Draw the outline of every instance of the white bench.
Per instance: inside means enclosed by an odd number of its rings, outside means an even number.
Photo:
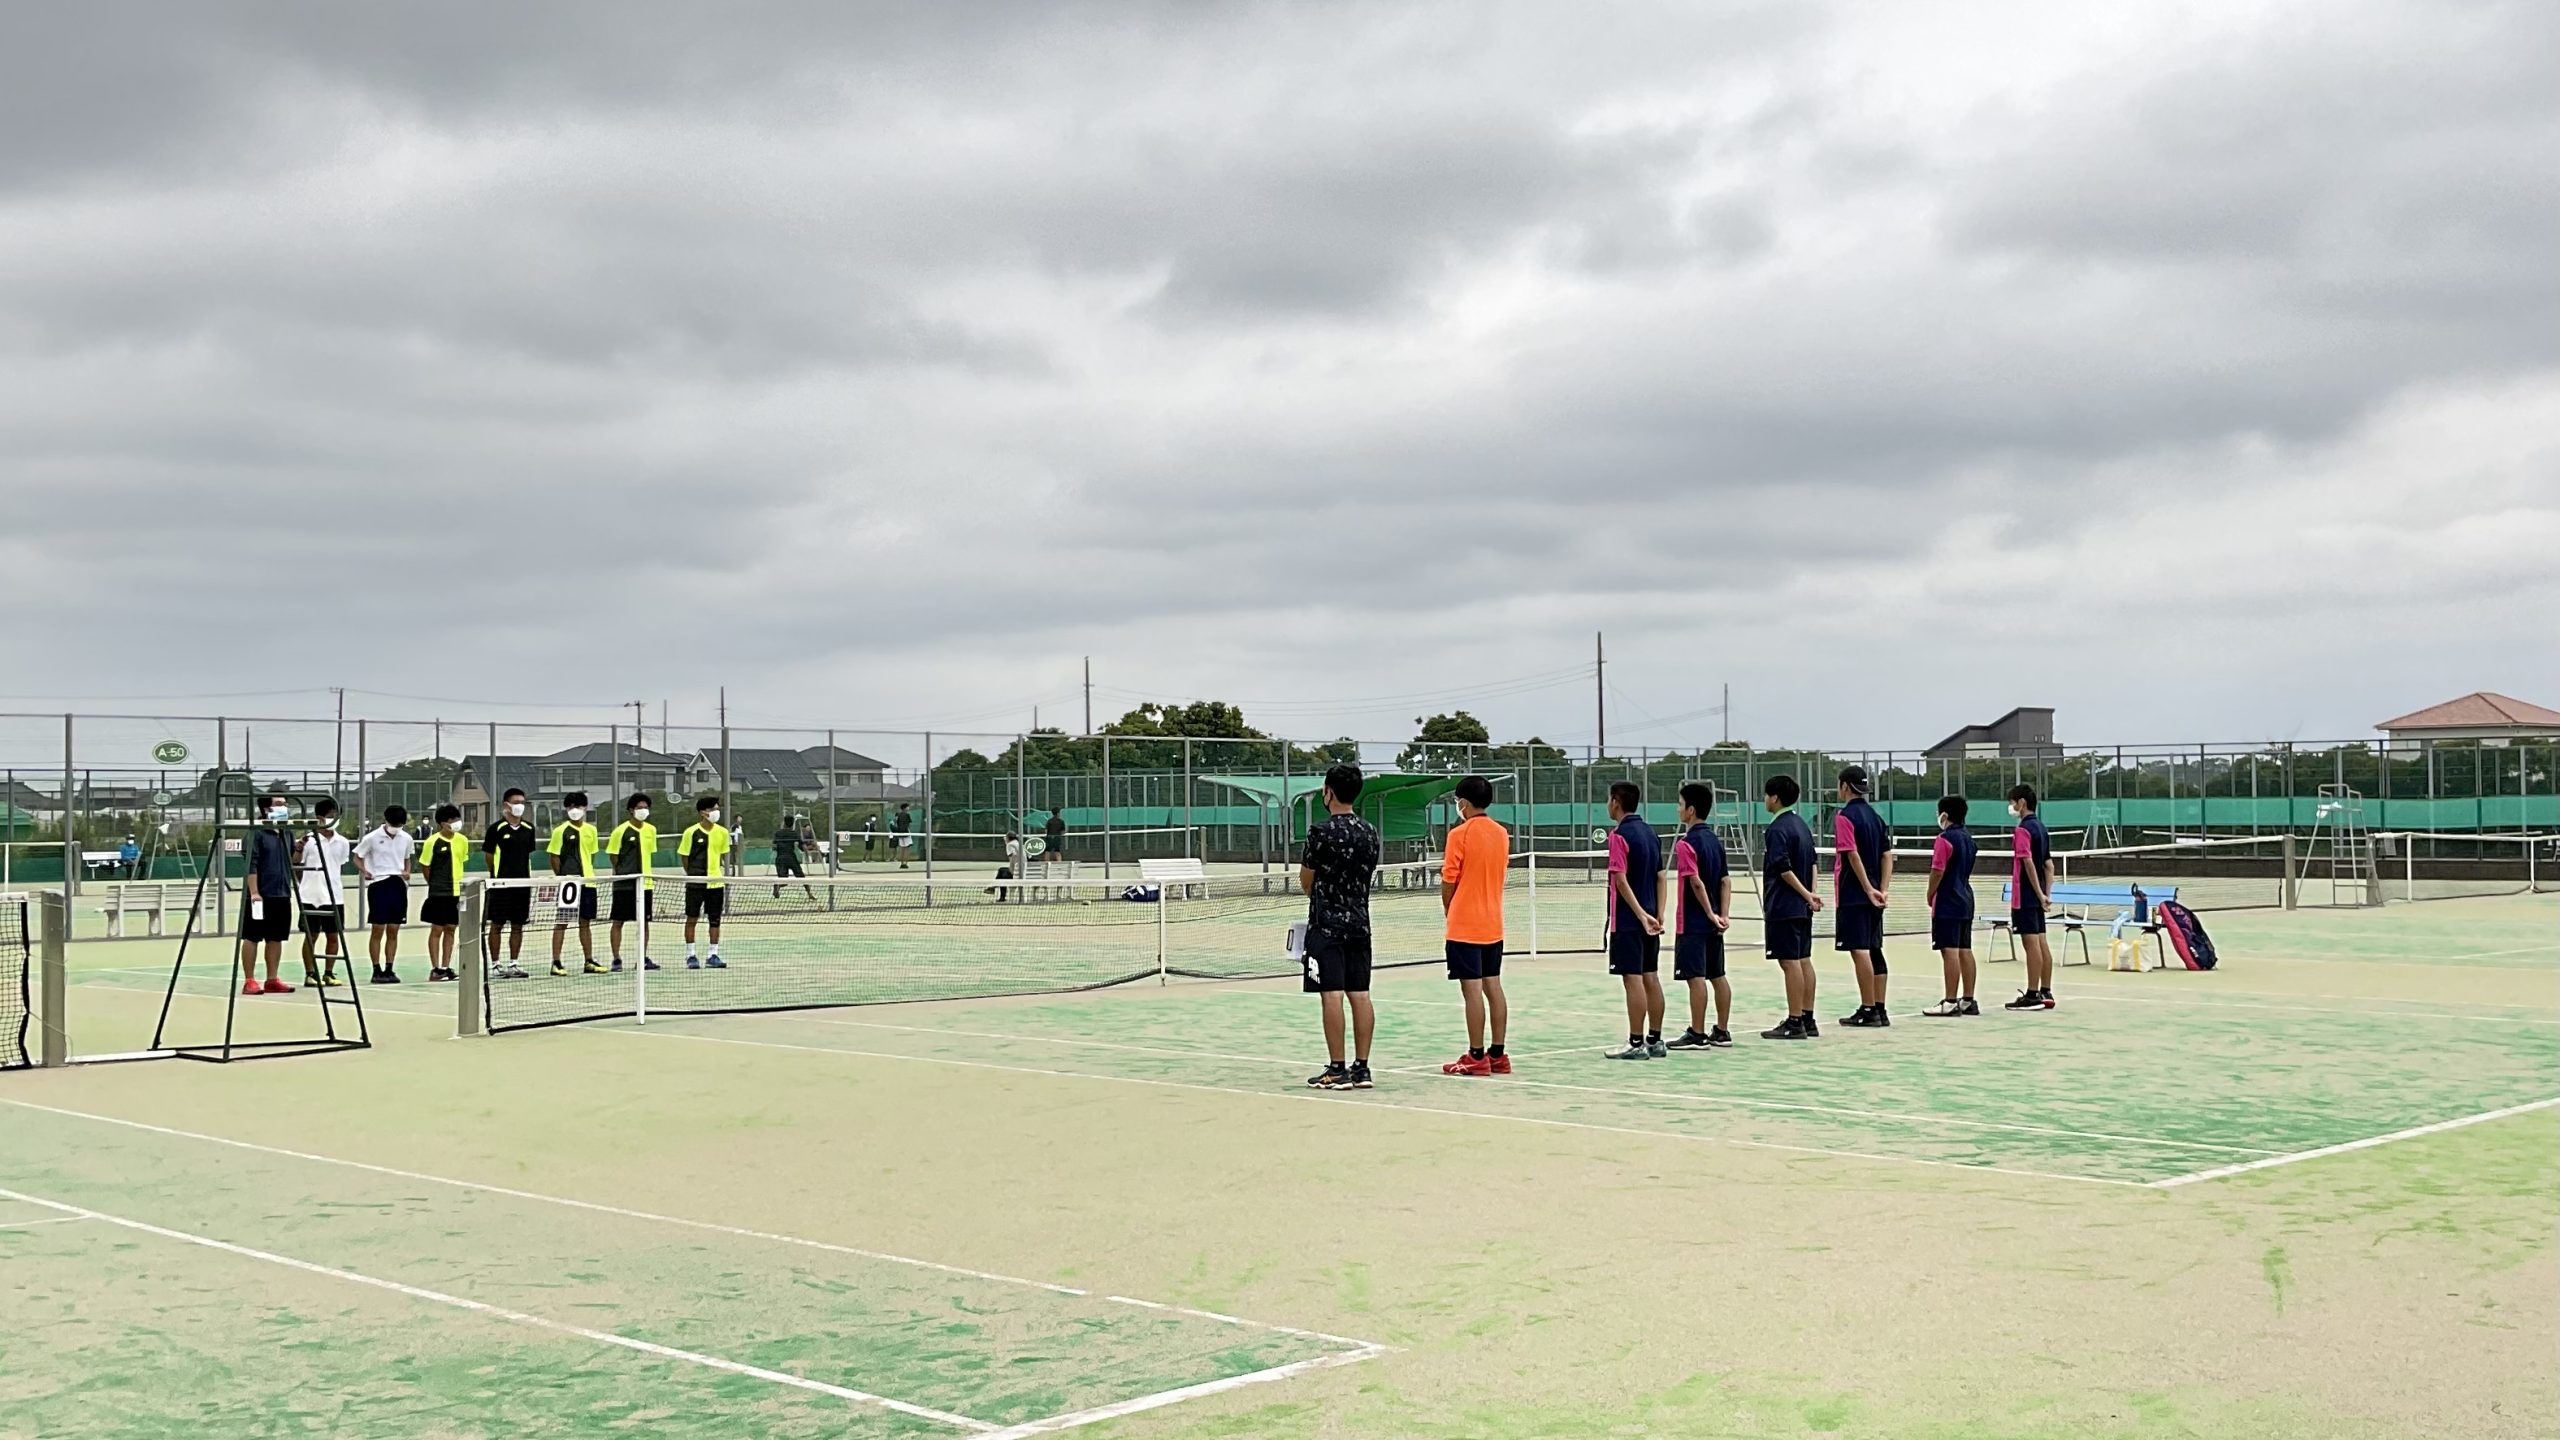
[[[122,869],[126,862],[120,849],[85,851],[80,852],[80,859],[85,873],[90,879]]]
[[[198,883],[191,882],[131,882],[118,885],[110,890],[101,908],[108,938],[127,938],[127,916],[140,915],[147,919],[147,934],[152,937],[165,936],[169,914],[192,917],[199,892]]]
[[[1141,859],[1139,863],[1142,881],[1164,887],[1180,887],[1183,898],[1194,898],[1205,895],[1206,874],[1204,862],[1196,858],[1167,858],[1163,859]]]

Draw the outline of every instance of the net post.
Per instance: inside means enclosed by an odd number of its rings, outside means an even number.
[[[1160,986],[1169,985],[1169,945],[1168,898],[1171,886],[1166,884],[1160,884],[1157,889],[1156,905],[1157,919],[1157,943],[1158,977]]]
[[[633,964],[634,990],[634,1018],[636,1024],[646,1026],[646,977],[650,952],[652,923],[654,908],[654,892],[645,876],[633,882],[637,891],[636,915],[639,941],[637,958]]]
[[[61,896],[47,891],[39,897],[39,963],[40,971],[39,998],[41,1029],[38,1064],[49,1069],[67,1064],[68,1049],[65,1007],[67,1000],[67,971],[64,951],[70,923],[70,903]]]
[[[2283,876],[2281,890],[2281,908],[2287,911],[2295,910],[2298,906],[2299,876],[2299,852],[2297,836],[2289,829],[2282,837],[2282,860]]]
[[[460,905],[460,922],[456,937],[456,950],[474,955],[474,975],[457,986],[456,1038],[469,1038],[486,1034],[485,1019],[492,958],[488,952],[485,913],[488,880],[484,878],[467,881]]]
[[[1112,878],[1112,829],[1113,807],[1111,738],[1106,734],[1102,740],[1102,850],[1103,878],[1107,881]]]

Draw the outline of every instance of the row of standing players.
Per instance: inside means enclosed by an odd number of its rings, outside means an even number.
[[[1606,946],[1610,971],[1623,982],[1628,1038],[1608,1058],[1632,1061],[1733,1044],[1723,939],[1732,922],[1732,882],[1724,845],[1711,825],[1717,790],[1703,781],[1682,786],[1673,864],[1680,907],[1672,975],[1689,987],[1690,1023],[1683,1035],[1665,1040],[1659,885],[1636,882],[1664,871],[1659,838],[1642,816],[1641,787],[1623,781],[1611,786]],[[1811,920],[1828,903],[1834,911],[1835,949],[1852,956],[1861,1002],[1840,1024],[1860,1029],[1890,1026],[1883,935],[1894,865],[1890,831],[1867,797],[1872,780],[1861,766],[1839,772],[1832,898],[1821,894],[1813,832],[1796,810],[1802,791],[1793,776],[1774,776],[1765,783],[1762,896],[1764,949],[1783,974],[1788,1013],[1761,1038],[1785,1042],[1818,1038]],[[1338,765],[1324,777],[1327,818],[1310,829],[1299,876],[1309,903],[1302,988],[1321,997],[1328,1064],[1307,1082],[1313,1087],[1365,1089],[1375,1084],[1368,1057],[1374,1031],[1367,879],[1380,857],[1377,832],[1353,812],[1364,781],[1356,766]],[[1449,834],[1441,877],[1447,971],[1464,995],[1469,1048],[1442,1071],[1455,1076],[1509,1075],[1501,907],[1510,859],[1508,832],[1488,814],[1493,796],[1489,780],[1470,774],[1452,792],[1462,819]],[[1978,1017],[1972,876],[1977,853],[1963,796],[1947,796],[1939,804],[1927,899],[1945,981],[1944,997],[1923,1013],[1934,1018]],[[2050,842],[2031,786],[2018,785],[2007,796],[2014,823],[2010,923],[2026,953],[2027,985],[2005,1009],[2037,1012],[2055,1008],[2045,917],[2054,879]]]
[[[440,805],[423,842],[408,832],[405,807],[385,806],[380,825],[352,842],[339,832],[339,806],[333,798],[320,798],[304,831],[289,834],[290,803],[279,793],[259,801],[261,824],[250,832],[239,951],[244,995],[293,993],[279,975],[282,945],[299,908],[306,985],[338,986],[337,966],[344,953],[344,870],[353,863],[362,889],[373,984],[398,984],[397,955],[413,877],[425,882],[418,918],[426,925],[430,982],[455,982],[460,893],[471,847],[456,806]],[[554,917],[551,974],[566,976],[565,941],[573,923],[578,931],[584,974],[621,972],[624,929],[653,911],[654,857],[658,839],[649,795],[637,792],[625,801],[625,817],[607,841],[588,817],[588,797],[581,791],[564,796],[564,819],[544,839],[528,819],[524,791],[510,787],[480,842],[493,879],[531,880],[536,850],[546,854],[550,876],[595,877],[600,855],[611,862],[610,966],[596,960],[591,929],[598,908],[593,887],[584,888]],[[677,848],[684,884],[686,967],[725,969],[718,949],[734,840],[715,795],[695,801],[696,820],[680,837]],[[520,956],[534,898],[528,886],[501,886],[489,892],[484,954],[494,979],[527,979]],[[804,875],[796,847],[777,849],[777,880]],[[708,926],[709,956],[698,952],[698,925]]]

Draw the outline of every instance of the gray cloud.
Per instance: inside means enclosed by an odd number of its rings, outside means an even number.
[[[525,694],[701,697],[724,682],[775,716],[985,715],[1062,693],[1088,651],[1132,690],[1263,697],[1311,731],[1401,722],[1321,699],[1446,689],[1574,664],[1606,627],[1630,701],[1668,716],[1736,681],[1761,738],[1916,744],[1985,708],[2050,699],[2074,738],[2337,729],[2478,685],[2533,693],[2560,669],[2545,623],[2559,581],[2515,548],[2560,526],[2554,148],[2560,27],[2541,6],[2219,8],[2209,29],[2091,39],[2042,6],[1918,31],[1893,7],[1198,6],[909,6],[53,7],[0,55],[0,597],[19,615],[75,592],[73,613],[9,641],[20,693],[229,689],[239,657],[182,650],[138,673],[119,644],[255,587],[442,596],[395,645],[352,646],[324,682],[447,696],[520,675]],[[2171,700],[2080,663],[2002,681],[2020,653],[2072,658],[2117,625],[2159,636],[2199,674]],[[1582,700],[1566,685],[1489,701],[1498,729],[1578,734]]]

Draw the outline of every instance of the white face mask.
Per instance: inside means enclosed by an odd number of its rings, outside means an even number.
[[[632,819],[635,823],[648,821],[651,811],[646,807],[640,807],[631,812]]]
[[[507,806],[507,813],[512,817],[520,817],[525,813],[526,805],[522,802],[510,802]]]
[[[272,807],[266,812],[269,823],[283,824],[289,817],[289,809],[282,807]]]
[[[2023,819],[2026,813],[2022,805],[2012,802],[2009,807],[2009,812],[2014,818]]]
[[[716,808],[704,813],[705,823],[716,824],[720,822],[722,812]]]
[[[565,812],[567,819],[572,822],[582,822],[587,812],[584,807],[569,807]]]
[[[321,818],[320,823],[321,829],[333,831],[338,827],[338,819],[334,815]]]
[[[441,828],[444,832],[449,834],[458,830],[459,826],[459,821],[445,821],[441,823]]]

